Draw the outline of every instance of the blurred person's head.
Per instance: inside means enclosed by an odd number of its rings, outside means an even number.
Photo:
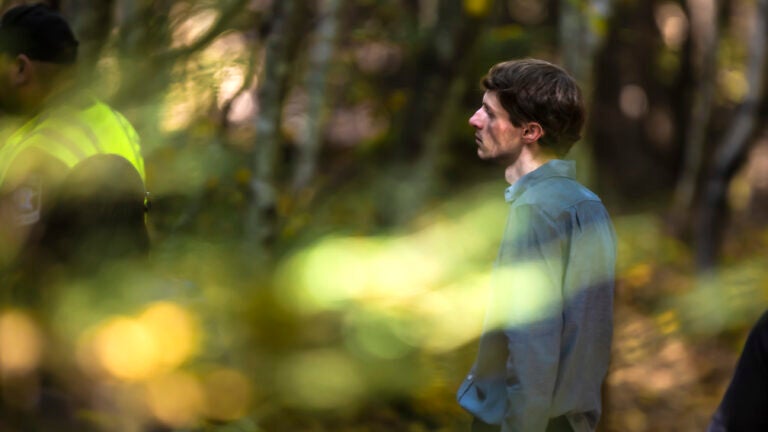
[[[581,92],[574,79],[563,69],[546,61],[531,59],[504,61],[493,66],[482,80],[484,90],[483,107],[472,116],[470,123],[476,130],[479,157],[511,163],[515,162],[522,151],[531,151],[553,157],[560,157],[566,154],[579,138],[585,117],[585,112]]]
[[[32,114],[40,109],[48,97],[72,81],[77,55],[78,42],[66,20],[57,12],[42,3],[13,7],[4,13],[0,19],[0,110],[13,114]]]

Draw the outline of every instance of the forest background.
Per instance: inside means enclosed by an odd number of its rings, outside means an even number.
[[[473,360],[487,299],[487,277],[501,237],[506,208],[502,196],[505,185],[500,167],[478,161],[469,117],[482,100],[479,78],[497,61],[531,56],[552,61],[571,71],[585,91],[590,116],[584,139],[571,151],[581,179],[602,197],[614,220],[619,242],[613,363],[606,383],[603,431],[704,430],[726,386],[749,328],[768,304],[768,273],[763,262],[768,241],[768,137],[766,133],[766,0],[63,0],[49,2],[71,20],[81,41],[81,82],[128,117],[142,137],[153,207],[149,216],[153,245],[151,263],[119,265],[88,280],[62,282],[44,309],[6,308],[0,316],[0,351],[16,353],[0,358],[2,376],[25,376],[53,358],[73,383],[87,377],[89,393],[109,399],[87,414],[110,430],[143,430],[158,423],[171,430],[250,431],[464,431],[470,418],[455,404],[454,393]],[[19,1],[1,1],[4,10]]]

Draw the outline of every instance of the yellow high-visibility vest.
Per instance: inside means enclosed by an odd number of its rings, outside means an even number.
[[[124,157],[135,167],[146,186],[146,174],[138,135],[132,126],[122,115],[105,104],[94,99],[92,103],[83,108],[64,105],[46,110],[30,120],[20,128],[9,136],[0,149],[0,188],[4,184],[15,159],[26,150],[38,150],[55,158],[70,168],[88,157],[100,154],[114,154]]]

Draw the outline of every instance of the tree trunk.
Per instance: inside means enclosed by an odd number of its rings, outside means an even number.
[[[705,186],[696,238],[696,263],[699,271],[706,272],[713,269],[717,262],[718,251],[723,235],[727,210],[726,199],[729,183],[741,164],[745,160],[757,126],[757,117],[761,95],[764,91],[766,55],[766,31],[768,31],[768,0],[759,0],[755,3],[754,26],[749,44],[747,71],[748,90],[745,98],[738,108],[730,125],[717,148],[711,172]]]
[[[153,99],[161,95],[171,81],[170,70],[172,66],[171,62],[153,61],[157,53],[162,51],[171,44],[171,32],[169,16],[173,1],[166,0],[154,2],[124,1],[120,3],[119,15],[121,16],[118,39],[119,60],[123,74],[118,93],[115,97],[117,105],[142,103],[149,99]]]
[[[80,42],[78,53],[78,60],[81,82],[87,84],[92,81],[97,63],[108,40],[114,25],[115,0],[71,0],[66,2],[63,12],[67,17],[71,17],[72,27]]]
[[[693,89],[690,115],[688,119],[682,172],[678,179],[673,197],[672,212],[675,228],[679,232],[688,232],[691,212],[694,208],[697,194],[697,187],[702,170],[705,163],[704,152],[716,83],[718,31],[718,7],[717,0],[687,0],[687,8],[691,17],[690,35],[693,76]]]
[[[250,183],[250,195],[245,221],[245,238],[250,248],[261,251],[267,242],[275,237],[277,192],[275,183],[278,161],[278,152],[281,140],[280,129],[283,103],[288,87],[290,65],[295,55],[300,38],[302,19],[306,12],[302,6],[306,6],[304,2],[296,0],[275,1],[271,29],[266,41],[264,67],[257,94],[259,111],[256,121],[257,138],[251,156],[252,177]]]
[[[334,56],[335,46],[338,30],[339,13],[343,4],[343,0],[321,0],[319,15],[319,22],[315,41],[311,48],[310,60],[305,83],[308,96],[307,123],[300,140],[295,171],[293,181],[293,190],[299,191],[307,187],[314,176],[318,162],[319,150],[322,139],[322,128],[325,118],[325,108],[327,100],[327,84],[329,68]]]
[[[595,52],[602,41],[602,36],[593,22],[606,20],[612,9],[610,0],[560,0],[559,31],[559,42],[562,61],[562,66],[584,86],[586,94],[591,87]]]
[[[582,88],[585,106],[591,106],[591,100],[594,72],[595,56],[603,37],[593,23],[597,21],[606,21],[611,11],[611,0],[560,0],[560,10],[558,27],[560,51],[562,60],[562,66],[575,78]],[[582,141],[581,145],[575,145],[570,152],[570,157],[577,162],[580,180],[588,184],[592,182],[592,159],[591,148],[587,148]]]
[[[683,86],[667,75],[668,80],[659,80],[660,72],[673,73],[677,71],[662,71],[651,65],[648,59],[656,58],[661,43],[652,2],[613,2],[604,39],[595,57],[591,89],[586,89],[591,101],[588,116],[588,129],[591,151],[596,163],[591,170],[598,181],[593,185],[606,202],[622,206],[627,210],[645,211],[650,201],[670,194],[678,177],[682,135],[676,126],[683,123],[688,114],[688,107],[677,108],[683,96],[680,90]],[[629,85],[641,90],[640,97],[645,96],[646,110],[641,105],[635,113],[625,112],[620,100]],[[669,126],[664,136],[655,135],[654,112]]]
[[[446,146],[453,131],[451,125],[456,121],[463,122],[467,119],[457,119],[463,98],[468,88],[467,82],[478,77],[469,77],[468,73],[474,69],[466,62],[462,62],[460,58],[466,58],[467,54],[474,51],[475,44],[482,32],[483,24],[490,13],[492,5],[482,14],[470,17],[459,8],[446,7],[446,3],[441,3],[438,12],[438,26],[434,34],[433,44],[440,65],[441,73],[437,73],[430,86],[433,90],[441,89],[441,102],[436,104],[438,108],[430,121],[430,127],[422,130],[419,139],[423,144],[414,172],[415,176],[414,187],[421,192],[415,195],[416,202],[408,208],[415,208],[425,200],[431,190],[439,186],[442,171],[445,165]],[[430,98],[434,102],[438,99]]]
[[[382,194],[382,199],[388,203],[380,217],[384,225],[398,225],[410,219],[425,203],[430,193],[440,186],[447,153],[446,147],[450,142],[454,121],[466,122],[465,118],[457,119],[462,100],[468,88],[467,82],[479,77],[469,75],[474,69],[472,64],[476,43],[483,32],[483,24],[491,14],[498,2],[491,1],[481,10],[466,11],[461,3],[453,2],[421,3],[423,20],[419,47],[414,51],[410,65],[409,102],[401,117],[401,133],[395,137],[391,147],[395,149],[392,156],[396,169],[402,170],[403,183],[407,182],[407,187],[396,187]]]

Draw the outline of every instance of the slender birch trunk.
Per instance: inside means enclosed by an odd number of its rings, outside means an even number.
[[[305,83],[308,95],[307,124],[302,136],[293,181],[293,190],[299,191],[307,187],[315,175],[317,167],[323,127],[326,118],[327,92],[328,74],[334,55],[339,23],[339,15],[344,2],[340,0],[321,0],[319,22],[316,34],[316,39],[311,48],[310,59]]]

